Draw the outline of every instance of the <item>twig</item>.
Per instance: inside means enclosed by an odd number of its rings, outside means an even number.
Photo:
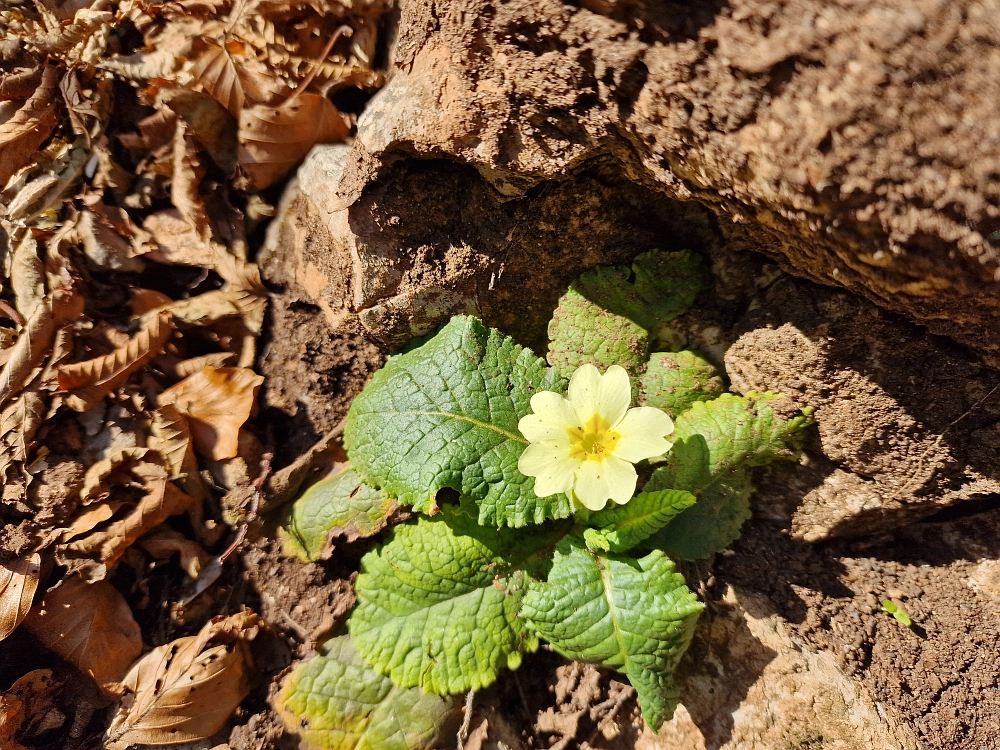
[[[465,702],[463,721],[457,735],[457,750],[464,750],[464,742],[468,737],[469,729],[473,711],[473,705],[476,689],[471,689],[467,694]]]
[[[260,473],[254,482],[250,509],[239,530],[233,542],[219,557],[220,562],[224,562],[237,548],[245,538],[251,523],[257,518],[262,496],[262,486],[271,472],[271,462],[274,454],[268,452],[262,455],[260,465]]]

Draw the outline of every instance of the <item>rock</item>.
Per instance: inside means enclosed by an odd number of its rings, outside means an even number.
[[[832,653],[818,652],[791,636],[783,620],[775,614],[767,598],[748,590],[738,590],[730,585],[721,600],[713,602],[701,618],[695,639],[676,676],[682,692],[682,706],[656,736],[646,729],[635,746],[638,750],[771,750],[775,748],[841,750],[916,750],[919,746],[911,730],[887,707],[876,702],[868,690],[856,679],[846,674]]]
[[[576,5],[555,0],[513,0],[498,5],[484,0],[403,0],[392,77],[362,116],[340,191],[344,206],[353,205],[375,186],[385,219],[423,196],[381,187],[395,172],[397,186],[419,169],[425,185],[452,181],[463,164],[463,197],[494,196],[498,235],[514,229],[513,210],[502,203],[548,190],[603,161],[620,179],[639,183],[676,202],[706,206],[727,243],[770,253],[795,274],[855,291],[984,352],[1000,352],[1000,250],[990,236],[1000,228],[998,85],[1000,78],[1000,0],[871,0],[832,3],[822,0],[744,0],[685,3],[656,0],[591,0]],[[492,267],[481,276],[491,278],[502,260],[470,240],[467,251]],[[538,257],[559,255],[544,239],[533,249]],[[454,251],[468,237],[453,226]],[[383,314],[392,320],[400,311],[391,304]],[[464,294],[434,304],[458,305]]]
[[[735,328],[747,331],[725,352],[725,368],[737,392],[776,390],[789,396],[800,406],[813,406],[820,443],[811,464],[796,479],[792,504],[800,504],[792,518],[792,534],[807,541],[883,531],[925,516],[960,501],[984,498],[1000,492],[1000,461],[991,443],[1000,419],[1000,375],[969,354],[860,299],[787,278],[770,286]]]

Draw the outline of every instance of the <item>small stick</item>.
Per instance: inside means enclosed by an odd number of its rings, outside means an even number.
[[[269,452],[263,454],[260,463],[261,467],[260,472],[254,483],[250,509],[239,530],[233,542],[219,557],[220,562],[224,562],[245,539],[250,525],[257,517],[262,497],[262,487],[270,473],[273,454]]]

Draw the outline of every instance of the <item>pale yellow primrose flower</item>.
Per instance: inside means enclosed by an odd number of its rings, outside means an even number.
[[[621,366],[612,365],[603,376],[595,366],[586,363],[575,371],[570,381],[567,399],[552,391],[540,391],[532,396],[530,405],[534,413],[521,418],[517,427],[530,443],[517,462],[521,473],[535,478],[535,494],[539,497],[572,492],[581,504],[592,511],[602,510],[609,498],[619,504],[626,504],[634,493],[638,481],[634,463],[666,453],[673,444],[664,438],[674,430],[672,419],[660,410],[650,407],[629,408],[631,401],[631,387],[628,375]]]

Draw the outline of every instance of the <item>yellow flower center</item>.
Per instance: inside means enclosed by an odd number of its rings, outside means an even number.
[[[576,459],[583,460],[602,461],[613,453],[617,443],[621,438],[620,434],[611,430],[609,424],[599,415],[594,415],[588,422],[585,427],[576,427],[568,429],[571,446],[571,456]]]

